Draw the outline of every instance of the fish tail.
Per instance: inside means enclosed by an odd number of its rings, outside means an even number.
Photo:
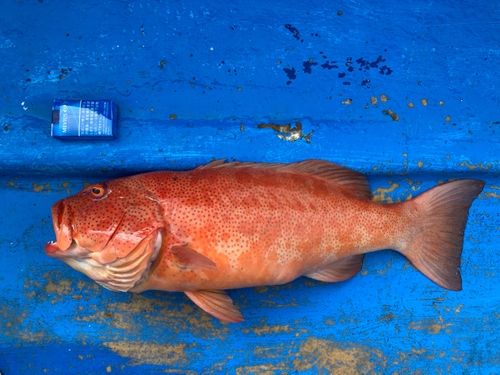
[[[433,281],[444,288],[456,291],[462,290],[462,281],[459,269],[463,245],[463,238],[470,206],[483,189],[485,182],[480,180],[465,179],[454,181],[428,190],[411,201],[413,205],[413,220],[411,233],[399,250],[402,254],[406,256],[417,269]]]

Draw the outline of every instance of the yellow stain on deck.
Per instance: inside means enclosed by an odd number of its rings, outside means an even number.
[[[398,183],[394,183],[388,188],[384,188],[380,187],[372,192],[373,196],[373,201],[378,202],[394,203],[392,197],[385,195],[388,193],[390,193],[400,186]]]
[[[500,198],[500,193],[485,192],[484,194],[485,198],[493,197],[494,198]]]
[[[475,165],[470,164],[466,161],[464,159],[465,166],[466,164],[470,171],[471,170],[478,168],[482,169],[484,165],[483,164],[482,162],[479,162],[479,164]]]
[[[111,341],[105,342],[102,344],[121,356],[131,359],[133,365],[147,364],[158,365],[181,366],[187,364],[188,360],[186,349],[188,345],[185,343],[171,343],[167,346],[153,341],[148,342],[136,341]]]
[[[435,335],[441,333],[441,330],[445,330],[446,333],[449,333],[448,327],[453,326],[455,323],[443,323],[443,319],[441,315],[438,321],[435,319],[426,319],[417,322],[413,322],[409,324],[408,329],[430,331],[428,332]]]
[[[43,185],[38,185],[35,183],[33,183],[33,190],[36,192],[40,192],[45,188],[50,188],[50,184],[48,183],[44,185],[42,184]]]
[[[296,372],[300,373],[308,371],[313,371],[317,373],[351,375],[362,373],[373,373],[378,365],[384,370],[387,365],[387,360],[383,352],[378,349],[353,343],[347,343],[324,339],[310,338],[301,343],[298,349],[295,345],[287,343],[268,348],[258,348],[254,350],[254,354],[259,357],[266,358],[282,358],[281,362],[262,365],[246,366],[242,366],[235,369],[235,374],[248,374],[252,373],[267,374],[273,374],[277,372]],[[293,361],[284,358],[295,357]]]

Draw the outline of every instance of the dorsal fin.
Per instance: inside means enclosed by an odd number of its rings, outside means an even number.
[[[225,163],[226,159],[220,159],[199,167],[194,170],[210,169],[233,168],[278,169],[282,170],[295,171],[313,175],[337,183],[354,192],[360,197],[368,199],[372,198],[370,186],[364,175],[358,172],[348,168],[328,161],[322,160],[312,159],[290,164],[276,163],[235,162]]]

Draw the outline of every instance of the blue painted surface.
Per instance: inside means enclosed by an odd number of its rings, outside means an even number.
[[[500,210],[499,151],[499,89],[500,11],[496,2],[407,2],[403,4],[342,1],[330,4],[290,1],[249,3],[245,2],[80,2],[70,5],[61,1],[1,1],[0,6],[0,204],[2,211],[0,230],[0,371],[5,374],[32,373],[127,373],[133,372],[214,373],[369,372],[404,373],[415,372],[488,374],[500,372],[498,283]],[[228,291],[247,320],[239,325],[223,324],[202,312],[181,294],[149,292],[139,295],[115,293],[97,287],[87,277],[44,255],[43,244],[53,238],[49,207],[61,197],[78,192],[83,184],[149,170],[194,168],[215,158],[246,161],[290,162],[319,157],[366,172],[377,200],[394,200],[412,197],[447,179],[470,177],[487,180],[485,190],[472,206],[462,255],[463,292],[448,292],[430,282],[395,252],[385,251],[367,255],[362,272],[349,281],[329,285],[303,278],[284,286]],[[111,142],[62,142],[50,138],[50,109],[54,98],[109,99],[120,105],[119,139]],[[314,134],[293,142],[278,138],[291,136],[258,125],[265,122],[281,125],[300,121],[303,134]],[[399,117],[399,122],[382,112],[389,109]]]

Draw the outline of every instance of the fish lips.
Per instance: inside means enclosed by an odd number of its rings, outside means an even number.
[[[52,207],[53,226],[56,236],[58,249],[65,250],[69,248],[73,242],[73,232],[72,223],[73,213],[71,207],[65,203],[64,199],[55,203]],[[46,253],[56,251],[53,246],[48,246],[46,245]]]
[[[44,247],[45,254],[51,257],[53,257],[53,255],[56,251],[60,250],[58,246],[56,241],[51,241],[47,243],[46,243]]]

